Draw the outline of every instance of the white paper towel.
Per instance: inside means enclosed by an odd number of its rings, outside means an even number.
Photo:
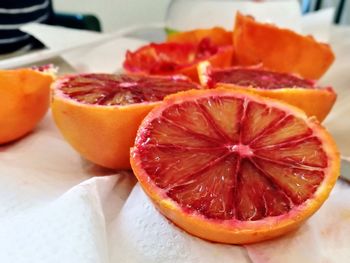
[[[147,263],[159,262],[166,263],[195,263],[199,262],[204,263],[220,262],[225,263],[246,263],[250,262],[248,257],[244,248],[238,246],[234,246],[211,243],[192,236],[183,231],[177,227],[160,214],[154,207],[139,185],[136,185],[130,195],[127,201],[116,218],[111,224],[109,231],[111,233],[110,240],[111,262],[121,262],[136,263],[140,262]]]
[[[113,171],[98,167],[82,159],[62,138],[55,127],[49,114],[36,130],[21,140],[4,146],[0,146],[0,262],[15,263],[63,262],[67,263],[86,262],[92,263],[101,262],[109,262],[106,226],[119,211],[136,181],[132,174],[123,172],[117,174]]]

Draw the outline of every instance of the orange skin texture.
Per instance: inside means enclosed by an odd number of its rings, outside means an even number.
[[[300,35],[288,29],[282,29],[270,24],[260,23],[256,21],[251,17],[237,13],[233,36],[233,41],[235,48],[235,60],[238,65],[254,65],[262,63],[264,67],[280,72],[294,73],[308,79],[319,79],[327,70],[333,62],[335,57],[329,45],[317,42],[313,37]]]
[[[79,103],[53,95],[51,106],[53,116],[56,124],[65,138],[75,150],[88,160],[102,166],[113,169],[130,169],[129,154],[130,148],[133,144],[137,130],[142,120],[153,107],[157,106],[161,102],[135,104],[127,106],[95,106]]]
[[[270,90],[266,89],[260,89],[252,87],[242,86],[226,83],[217,83],[214,88],[220,88],[233,89],[238,91],[254,93],[261,96],[275,99],[283,101],[299,108],[303,110],[308,117],[315,116],[320,123],[325,119],[331,110],[337,98],[337,94],[331,89],[314,89],[296,88],[292,88],[286,87],[286,88]],[[205,87],[207,86],[207,82],[209,81],[207,72],[211,67],[209,62],[203,62],[198,65],[198,73],[201,85]]]
[[[219,46],[232,45],[232,32],[226,30],[220,27],[212,27],[214,28],[206,29],[199,29],[188,31],[183,32],[175,33],[168,35],[167,40],[168,42],[185,43],[192,43],[197,44],[204,38],[209,38],[213,44]]]
[[[31,69],[16,69],[14,70],[0,70],[0,128],[0,144],[11,142],[22,137],[34,129],[38,122],[43,118],[49,107],[50,87],[53,80],[53,76],[35,71]]]
[[[235,95],[249,97],[259,102],[278,107],[289,112],[298,117],[306,121],[309,126],[319,138],[323,142],[324,150],[329,158],[328,161],[329,164],[325,172],[325,178],[311,198],[299,206],[294,208],[286,214],[274,217],[268,217],[260,220],[254,221],[222,220],[213,220],[196,213],[189,214],[183,211],[180,206],[163,192],[150,180],[148,175],[141,165],[141,160],[142,156],[135,154],[133,148],[131,149],[130,158],[131,165],[134,172],[143,189],[153,202],[159,211],[181,228],[193,235],[204,239],[216,242],[232,244],[245,244],[258,242],[274,238],[280,236],[296,229],[307,219],[316,212],[327,198],[339,175],[340,165],[340,159],[338,150],[334,141],[327,131],[321,126],[315,118],[308,118],[302,111],[297,108],[282,102],[272,99],[259,96],[254,94],[232,90],[218,89],[205,90],[181,92],[167,97],[161,106],[151,111],[143,121],[139,129],[138,134],[142,133],[143,128],[147,126],[148,122],[159,115],[162,110],[175,102],[180,102],[200,97],[220,95]]]

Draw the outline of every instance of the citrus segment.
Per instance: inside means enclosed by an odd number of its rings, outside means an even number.
[[[291,208],[292,205],[288,197],[281,188],[277,187],[268,177],[264,176],[250,160],[243,160],[241,163],[241,167],[237,175],[237,189],[235,201],[236,215],[236,220],[247,221],[253,221],[272,216],[276,216],[287,213]]]
[[[316,167],[326,167],[327,162],[327,158],[322,150],[322,145],[318,139],[314,137],[310,137],[299,141],[288,142],[283,144],[271,146],[255,150],[256,155],[284,162],[288,162],[292,164],[309,165]]]
[[[242,134],[241,139],[244,144],[247,144],[251,142],[258,136],[268,128],[270,127],[274,127],[277,122],[284,118],[286,114],[282,111],[260,104],[250,104],[247,108],[245,114],[246,118],[250,120],[250,122],[242,122]]]
[[[235,59],[238,65],[256,65],[262,63],[266,68],[280,72],[295,73],[305,78],[312,79],[319,79],[326,71],[334,61],[334,55],[329,45],[317,42],[313,37],[300,35],[288,29],[281,29],[271,24],[260,23],[254,20],[251,16],[247,16],[237,13],[233,36],[233,41],[235,48]]]
[[[145,191],[151,198],[162,213],[190,233],[209,240],[228,243],[248,243],[268,239],[290,231],[298,226],[318,209],[327,197],[337,178],[339,171],[339,155],[332,139],[314,118],[309,119],[299,110],[289,105],[255,95],[228,90],[205,90],[183,92],[170,96],[144,119],[138,131],[134,146],[131,151],[131,164],[135,174]],[[177,139],[171,140],[171,134],[177,134]]]
[[[223,69],[216,69],[211,66],[209,62],[204,61],[197,66],[200,82],[204,86],[211,88],[215,88],[220,87],[246,91],[267,97],[278,99],[284,101],[300,108],[305,111],[308,116],[316,116],[320,122],[327,116],[334,104],[336,99],[336,94],[333,89],[329,87],[323,88],[316,85],[315,81],[301,78],[295,75],[271,71],[260,67],[235,67]]]
[[[264,147],[278,144],[283,143],[287,141],[294,141],[299,139],[304,138],[312,134],[311,129],[306,125],[304,121],[293,117],[289,115],[284,118],[271,127],[266,129],[263,133],[258,136],[250,144],[256,147]]]
[[[312,171],[308,169],[295,168],[295,167],[288,165],[282,165],[267,161],[262,161],[257,158],[255,163],[257,168],[258,167],[269,177],[276,181],[279,186],[284,189],[284,190],[292,200],[293,203],[297,205],[307,200],[317,189],[319,185],[322,181],[324,176],[324,172],[316,170]]]
[[[231,194],[234,184],[234,179],[228,171],[233,171],[235,168],[233,163],[238,162],[237,158],[232,156],[226,158],[218,157],[214,160],[210,162],[196,173],[191,174],[188,178],[186,182],[178,182],[175,187],[171,187],[168,192],[168,196],[181,205],[186,212],[197,211],[208,218],[217,219],[231,219],[233,215],[233,202],[226,202],[233,199]],[[206,194],[210,192],[210,196]]]
[[[226,67],[231,65],[232,54],[233,50],[232,46],[220,46],[214,45],[207,37],[197,44],[189,43],[173,43],[173,42],[158,44],[152,43],[148,45],[144,46],[133,52],[129,51],[127,52],[123,66],[126,71],[134,73],[141,73],[155,75],[166,75],[183,74],[198,82],[198,75],[196,66],[200,61],[207,60],[212,64],[219,68]]]
[[[133,143],[139,125],[148,112],[160,102],[166,95],[180,91],[200,88],[184,76],[160,77],[121,74],[117,75],[109,74],[79,74],[65,76],[57,80],[53,86],[52,112],[56,123],[65,138],[79,153],[87,159],[102,166],[115,169],[130,168],[129,157],[129,150]]]

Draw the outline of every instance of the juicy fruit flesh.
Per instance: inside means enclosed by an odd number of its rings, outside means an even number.
[[[150,74],[163,74],[172,73],[176,71],[192,65],[200,61],[208,58],[214,55],[218,52],[219,48],[211,43],[210,39],[204,38],[198,45],[187,43],[175,43],[153,44],[143,47],[133,52],[128,51],[126,55],[126,59],[124,63],[124,68],[132,72],[147,72]]]
[[[181,91],[193,89],[198,89],[197,85],[186,78],[178,76],[166,77],[151,77],[136,75],[131,75],[121,74],[117,75],[109,74],[80,74],[66,78],[62,84],[60,90],[67,96],[79,102],[98,105],[106,105],[110,106],[115,105],[125,105],[146,102],[153,102],[162,100],[167,95]]]
[[[168,107],[146,127],[141,136],[137,138],[135,154],[141,155],[141,165],[154,183],[169,197],[180,205],[184,211],[190,213],[197,212],[210,219],[250,221],[259,220],[266,217],[282,215],[311,198],[324,178],[324,171],[328,166],[327,156],[323,150],[321,142],[304,121],[279,109],[245,99],[221,96],[182,102]]]
[[[214,87],[216,83],[226,83],[235,84],[241,86],[250,86],[256,88],[267,89],[296,88],[315,89],[314,81],[303,79],[296,76],[284,73],[273,72],[260,69],[244,68],[234,68],[232,69],[215,70],[210,73],[210,81],[209,86]]]

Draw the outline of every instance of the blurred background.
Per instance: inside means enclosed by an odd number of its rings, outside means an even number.
[[[100,0],[73,0],[53,0],[54,10],[60,12],[85,13],[95,14],[98,19],[104,32],[111,32],[126,26],[137,24],[160,22],[165,20],[168,5],[170,4],[171,0]],[[300,0],[304,12],[311,12],[318,9],[330,7],[341,8],[340,24],[350,24],[350,1],[346,0]]]

